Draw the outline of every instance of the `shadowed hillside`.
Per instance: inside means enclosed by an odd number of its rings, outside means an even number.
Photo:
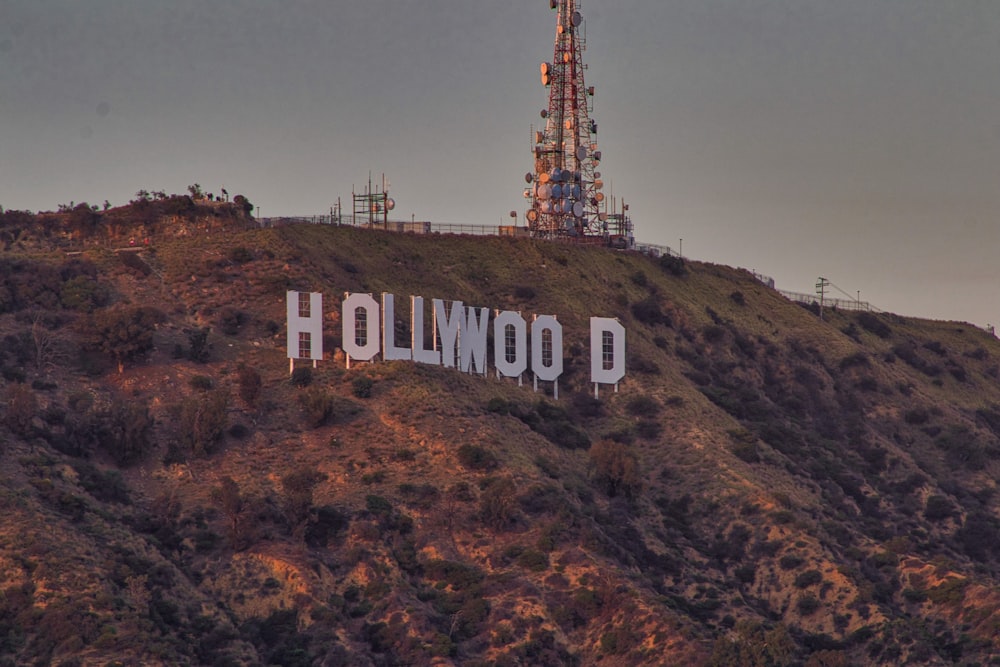
[[[217,205],[150,213],[147,205],[114,210],[114,227],[97,212],[81,236],[66,215],[0,214],[1,431],[0,664],[125,665],[974,665],[1000,656],[999,516],[995,480],[1000,470],[1000,341],[968,324],[826,311],[823,319],[733,268],[604,249],[518,239],[403,235],[321,225],[249,230],[244,211]],[[481,377],[405,361],[344,365],[338,307],[345,291],[462,300],[467,305],[556,315],[563,326],[565,366],[557,399],[524,383]],[[326,361],[289,375],[283,337],[287,289],[324,292]],[[589,316],[617,317],[627,328],[628,374],[617,394],[605,387],[596,401],[589,380]],[[152,242],[120,253],[113,249],[136,235]],[[404,303],[396,327],[406,334]]]

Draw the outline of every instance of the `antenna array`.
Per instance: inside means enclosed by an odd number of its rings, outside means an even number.
[[[610,242],[632,245],[632,222],[626,214],[628,207],[622,201],[620,213],[608,210],[609,202],[598,166],[602,157],[596,141],[597,123],[591,116],[594,88],[585,86],[583,55],[586,40],[582,33],[583,21],[575,0],[548,0],[551,9],[558,13],[553,62],[543,62],[540,67],[541,83],[549,89],[549,107],[541,111],[545,129],[533,132],[534,171],[524,175],[528,186],[523,193],[529,204],[526,213],[527,226],[534,237],[568,236],[575,237],[600,237]]]

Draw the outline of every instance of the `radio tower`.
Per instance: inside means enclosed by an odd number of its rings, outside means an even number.
[[[585,37],[581,34],[582,16],[577,9],[577,0],[549,0],[550,8],[558,13],[553,62],[543,62],[540,67],[541,81],[549,90],[548,108],[541,111],[545,129],[533,132],[534,171],[526,174],[525,179],[528,184],[524,194],[529,204],[526,214],[527,226],[534,237],[590,237],[625,246],[631,245],[631,223],[625,214],[627,206],[622,202],[622,213],[609,213],[601,173],[597,170],[601,157],[596,141],[597,123],[590,117],[594,88],[585,86],[583,56]]]

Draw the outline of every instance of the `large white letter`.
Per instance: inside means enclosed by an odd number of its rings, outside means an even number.
[[[346,294],[342,306],[342,345],[348,360],[352,358],[361,361],[370,361],[379,353],[379,334],[380,328],[378,304],[370,294],[360,293]],[[359,336],[357,329],[358,319],[358,311],[363,311],[364,332]]]
[[[622,380],[625,374],[625,327],[616,319],[610,318],[590,317],[591,377],[591,383],[616,384]]]
[[[289,359],[307,359],[318,360],[323,358],[323,334],[322,294],[292,291],[288,291],[286,295],[287,301],[287,346]]]
[[[489,308],[466,308],[462,328],[459,347],[460,353],[460,370],[470,372],[474,366],[475,372],[486,375],[486,368],[487,338],[489,314]],[[479,313],[479,318],[475,317],[477,309]]]
[[[563,371],[563,357],[562,350],[563,340],[561,324],[551,315],[537,316],[532,324],[531,336],[532,340],[532,353],[531,366],[536,378],[545,381],[556,381]],[[544,351],[543,338],[545,330],[550,332],[551,343],[549,364],[547,366]]]
[[[436,365],[441,365],[441,352],[435,349],[428,350],[424,348],[424,304],[422,296],[411,296],[411,341],[413,360],[417,362]]]
[[[503,311],[498,314],[494,321],[494,364],[499,374],[508,377],[519,377],[527,368],[527,330],[526,323],[519,313],[511,311]],[[511,334],[508,338],[508,328]]]
[[[383,356],[386,361],[395,360],[411,360],[412,356],[410,349],[396,346],[395,337],[394,294],[382,292]]]
[[[441,341],[442,362],[445,367],[455,367],[456,349],[463,310],[463,304],[460,300],[452,302],[450,317],[445,311],[445,301],[434,298],[433,302],[436,327]]]

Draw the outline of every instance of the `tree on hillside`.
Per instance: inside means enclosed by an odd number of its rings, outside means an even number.
[[[181,403],[180,418],[181,439],[188,450],[196,456],[206,456],[212,453],[215,444],[222,435],[228,420],[229,392],[224,387],[194,396],[190,396]]]
[[[484,489],[480,498],[480,511],[483,522],[494,529],[499,530],[507,526],[514,519],[516,508],[516,496],[517,488],[513,479],[509,475],[494,480]]]
[[[262,385],[262,379],[260,373],[255,369],[242,363],[238,366],[237,373],[237,379],[240,397],[250,409],[256,409]]]
[[[248,215],[252,214],[253,208],[254,208],[251,202],[242,194],[238,194],[233,198],[233,203],[245,213]]]
[[[629,500],[633,498],[641,491],[641,478],[640,467],[637,455],[631,446],[611,440],[601,440],[593,444],[590,451],[590,462],[595,479],[603,485],[609,497],[615,497],[619,492],[623,492]]]
[[[300,537],[304,536],[313,502],[313,497],[316,486],[327,479],[327,475],[314,469],[303,466],[283,477],[281,481],[284,498],[284,509],[295,536]]]
[[[211,499],[218,505],[228,521],[228,538],[232,548],[238,550],[247,546],[247,531],[246,521],[249,517],[250,503],[248,498],[243,495],[237,482],[227,476],[222,478],[220,486],[211,490]]]
[[[83,236],[92,235],[97,229],[102,217],[96,210],[97,207],[92,207],[85,202],[77,205],[69,211],[66,221],[67,228],[73,236]]]
[[[165,319],[163,313],[153,307],[118,306],[97,311],[86,320],[84,333],[91,348],[107,353],[113,358],[117,365],[119,374],[123,371],[125,363],[134,361],[153,349],[153,335],[157,324]]]
[[[31,429],[31,423],[38,412],[38,402],[34,392],[28,386],[19,383],[9,384],[4,393],[4,402],[5,408],[4,421],[10,430],[17,434],[24,436],[28,434]]]
[[[147,404],[143,402],[127,401],[117,401],[101,417],[100,441],[103,447],[112,457],[119,466],[128,465],[137,461],[150,449],[152,432],[154,421]]]

